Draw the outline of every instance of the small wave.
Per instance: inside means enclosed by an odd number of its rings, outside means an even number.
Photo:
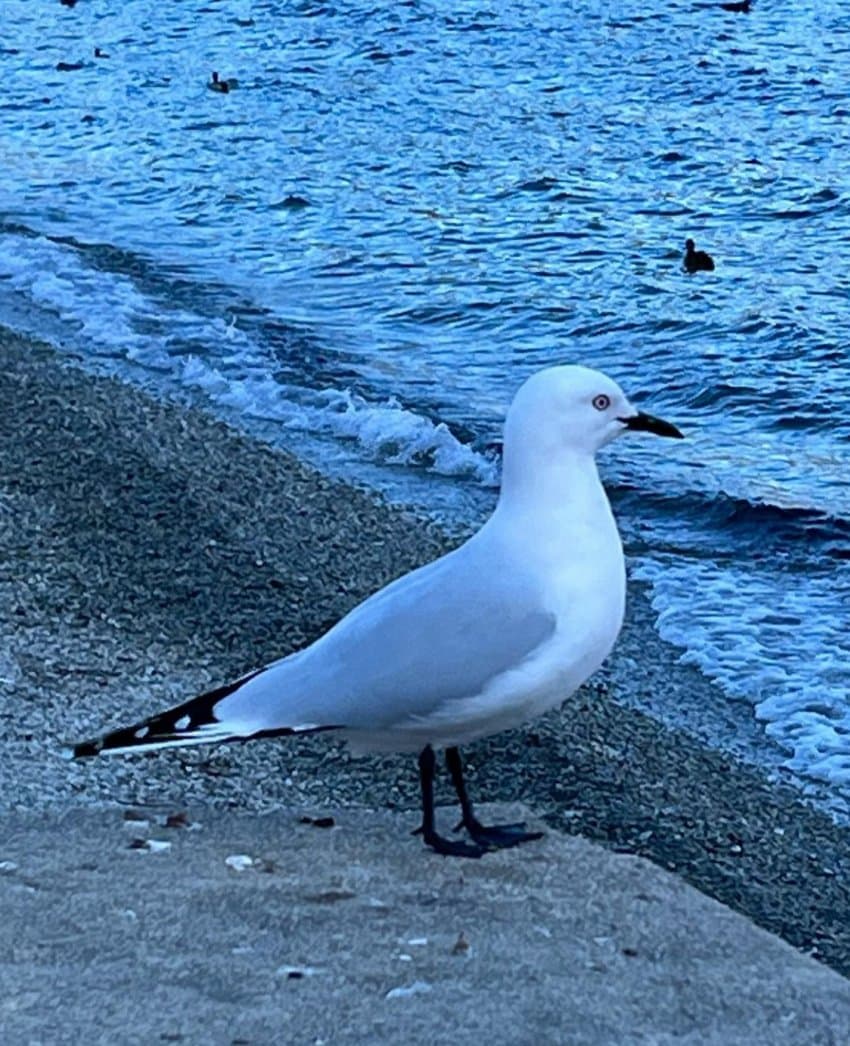
[[[780,550],[808,562],[847,558],[850,547],[850,520],[814,508],[752,500],[724,492],[693,489],[673,494],[621,482],[608,485],[614,503],[629,515],[637,517],[651,515],[659,524],[665,520],[687,529],[690,537],[698,527],[707,534],[715,551],[720,551],[728,545],[738,551],[757,550],[762,556]]]
[[[184,384],[202,389],[210,400],[236,412],[240,417],[276,422],[287,429],[323,435],[354,442],[368,460],[387,465],[424,468],[441,476],[470,479],[485,486],[495,486],[498,481],[498,461],[492,452],[477,449],[457,438],[447,425],[406,408],[393,398],[377,403],[350,389],[314,390],[283,385],[262,372],[238,378],[229,377],[197,357],[190,357],[183,365],[181,379]]]
[[[846,613],[836,612],[836,578],[797,572],[791,585],[785,572],[707,562],[685,562],[663,557],[644,557],[632,564],[631,575],[652,584],[652,604],[658,613],[657,626],[661,636],[684,651],[681,662],[694,665],[730,697],[750,703],[768,735],[785,753],[787,768],[799,776],[838,787],[850,785],[850,707],[847,702],[847,663],[850,653]]]
[[[377,402],[348,387],[319,389],[283,382],[274,376],[279,355],[280,325],[270,321],[272,361],[262,343],[262,325],[255,336],[240,329],[230,316],[206,316],[147,297],[129,276],[93,266],[75,246],[41,237],[8,233],[0,236],[0,274],[6,286],[27,296],[30,308],[28,333],[56,337],[49,321],[60,324],[70,346],[84,349],[125,380],[159,380],[166,392],[195,389],[210,402],[224,408],[232,419],[276,423],[283,429],[327,436],[355,443],[366,459],[387,465],[423,468],[441,476],[466,478],[487,487],[497,484],[498,464],[494,456],[459,439],[444,422],[435,421],[391,398]]]

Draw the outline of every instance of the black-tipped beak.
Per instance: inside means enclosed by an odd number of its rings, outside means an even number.
[[[684,436],[673,424],[643,412],[627,417],[619,419],[629,430],[647,432],[661,436],[680,439]]]

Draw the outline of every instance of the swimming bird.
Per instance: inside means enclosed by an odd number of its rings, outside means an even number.
[[[730,0],[730,2],[724,2],[720,4],[721,8],[728,12],[739,13],[750,13],[751,9],[751,0]]]
[[[212,71],[211,78],[207,85],[208,89],[221,93],[228,93],[233,89],[238,86],[238,81],[234,78],[229,78],[225,80],[220,79],[218,71]]]
[[[468,541],[442,557],[399,578],[363,601],[313,644],[222,687],[140,721],[75,745],[69,754],[75,757],[334,731],[356,752],[398,751],[418,753],[424,843],[442,855],[471,857],[538,838],[522,824],[486,826],[479,821],[465,787],[459,746],[527,722],[565,701],[602,663],[614,645],[623,621],[626,583],[621,539],[595,463],[596,451],[624,434],[639,432],[682,438],[674,425],[635,409],[619,386],[605,374],[580,366],[556,366],[537,372],[522,385],[509,408],[504,426],[502,479],[499,497],[492,515]],[[446,763],[461,806],[461,824],[472,840],[448,839],[436,831],[434,802],[435,748],[446,749]]]
[[[687,272],[692,274],[698,271],[713,271],[716,267],[713,259],[707,252],[700,250],[695,250],[695,245],[693,239],[686,239],[686,253],[683,261],[683,265]]]

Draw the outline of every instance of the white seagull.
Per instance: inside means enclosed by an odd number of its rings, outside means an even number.
[[[358,605],[313,644],[229,684],[142,721],[72,747],[76,757],[336,730],[356,753],[380,751],[418,752],[425,843],[440,854],[472,857],[541,836],[519,825],[482,826],[464,787],[459,745],[520,725],[562,703],[600,666],[615,644],[624,616],[626,581],[621,541],[595,462],[596,451],[620,435],[637,431],[682,438],[675,426],[635,409],[615,382],[602,373],[580,366],[555,366],[536,373],[519,389],[506,416],[501,491],[494,513],[470,539],[450,553],[393,581]],[[462,810],[462,824],[473,841],[449,840],[436,832],[433,800],[434,748],[442,746]]]

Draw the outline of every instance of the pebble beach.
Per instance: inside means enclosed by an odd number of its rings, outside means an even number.
[[[268,853],[287,847],[286,828],[304,816],[332,816],[343,833],[347,817],[382,852],[399,850],[408,876],[448,878],[517,876],[516,865],[566,861],[570,845],[601,844],[611,861],[619,854],[691,886],[798,950],[787,954],[829,978],[830,989],[850,1008],[845,978],[850,972],[850,854],[847,831],[769,775],[635,710],[629,687],[647,693],[662,686],[693,704],[710,684],[655,633],[645,591],[632,585],[626,629],[607,667],[563,707],[530,727],[469,747],[469,788],[481,803],[518,804],[549,833],[537,857],[516,851],[484,857],[473,872],[424,851],[416,837],[418,790],[414,762],[406,757],[353,758],[326,740],[274,741],[72,764],[63,754],[65,744],[154,711],[298,648],[315,638],[362,598],[402,572],[441,553],[451,541],[435,525],[360,490],[329,479],[197,410],[158,400],[109,378],[88,374],[46,344],[0,332],[0,559],[0,827],[7,865],[21,865],[20,841],[28,837],[54,848],[53,884],[61,880],[63,846],[77,855],[81,839],[106,836],[108,847],[127,847],[122,818],[127,811],[146,811],[149,822],[186,809],[212,833],[240,818],[272,817],[279,837],[264,837]],[[209,1039],[182,1030],[183,1041],[238,1041],[225,1022]],[[324,834],[293,827],[293,837],[308,848]],[[21,1042],[38,1039],[19,1011]],[[309,865],[286,873],[322,879],[323,872]],[[789,1042],[841,1041],[807,1037],[806,1025]],[[445,782],[437,801],[448,806],[452,798]],[[13,883],[15,868],[6,868],[0,887]],[[350,863],[357,848],[349,837],[344,848]],[[67,1041],[41,1028],[42,1041]],[[185,832],[179,846],[191,849],[192,835]]]

